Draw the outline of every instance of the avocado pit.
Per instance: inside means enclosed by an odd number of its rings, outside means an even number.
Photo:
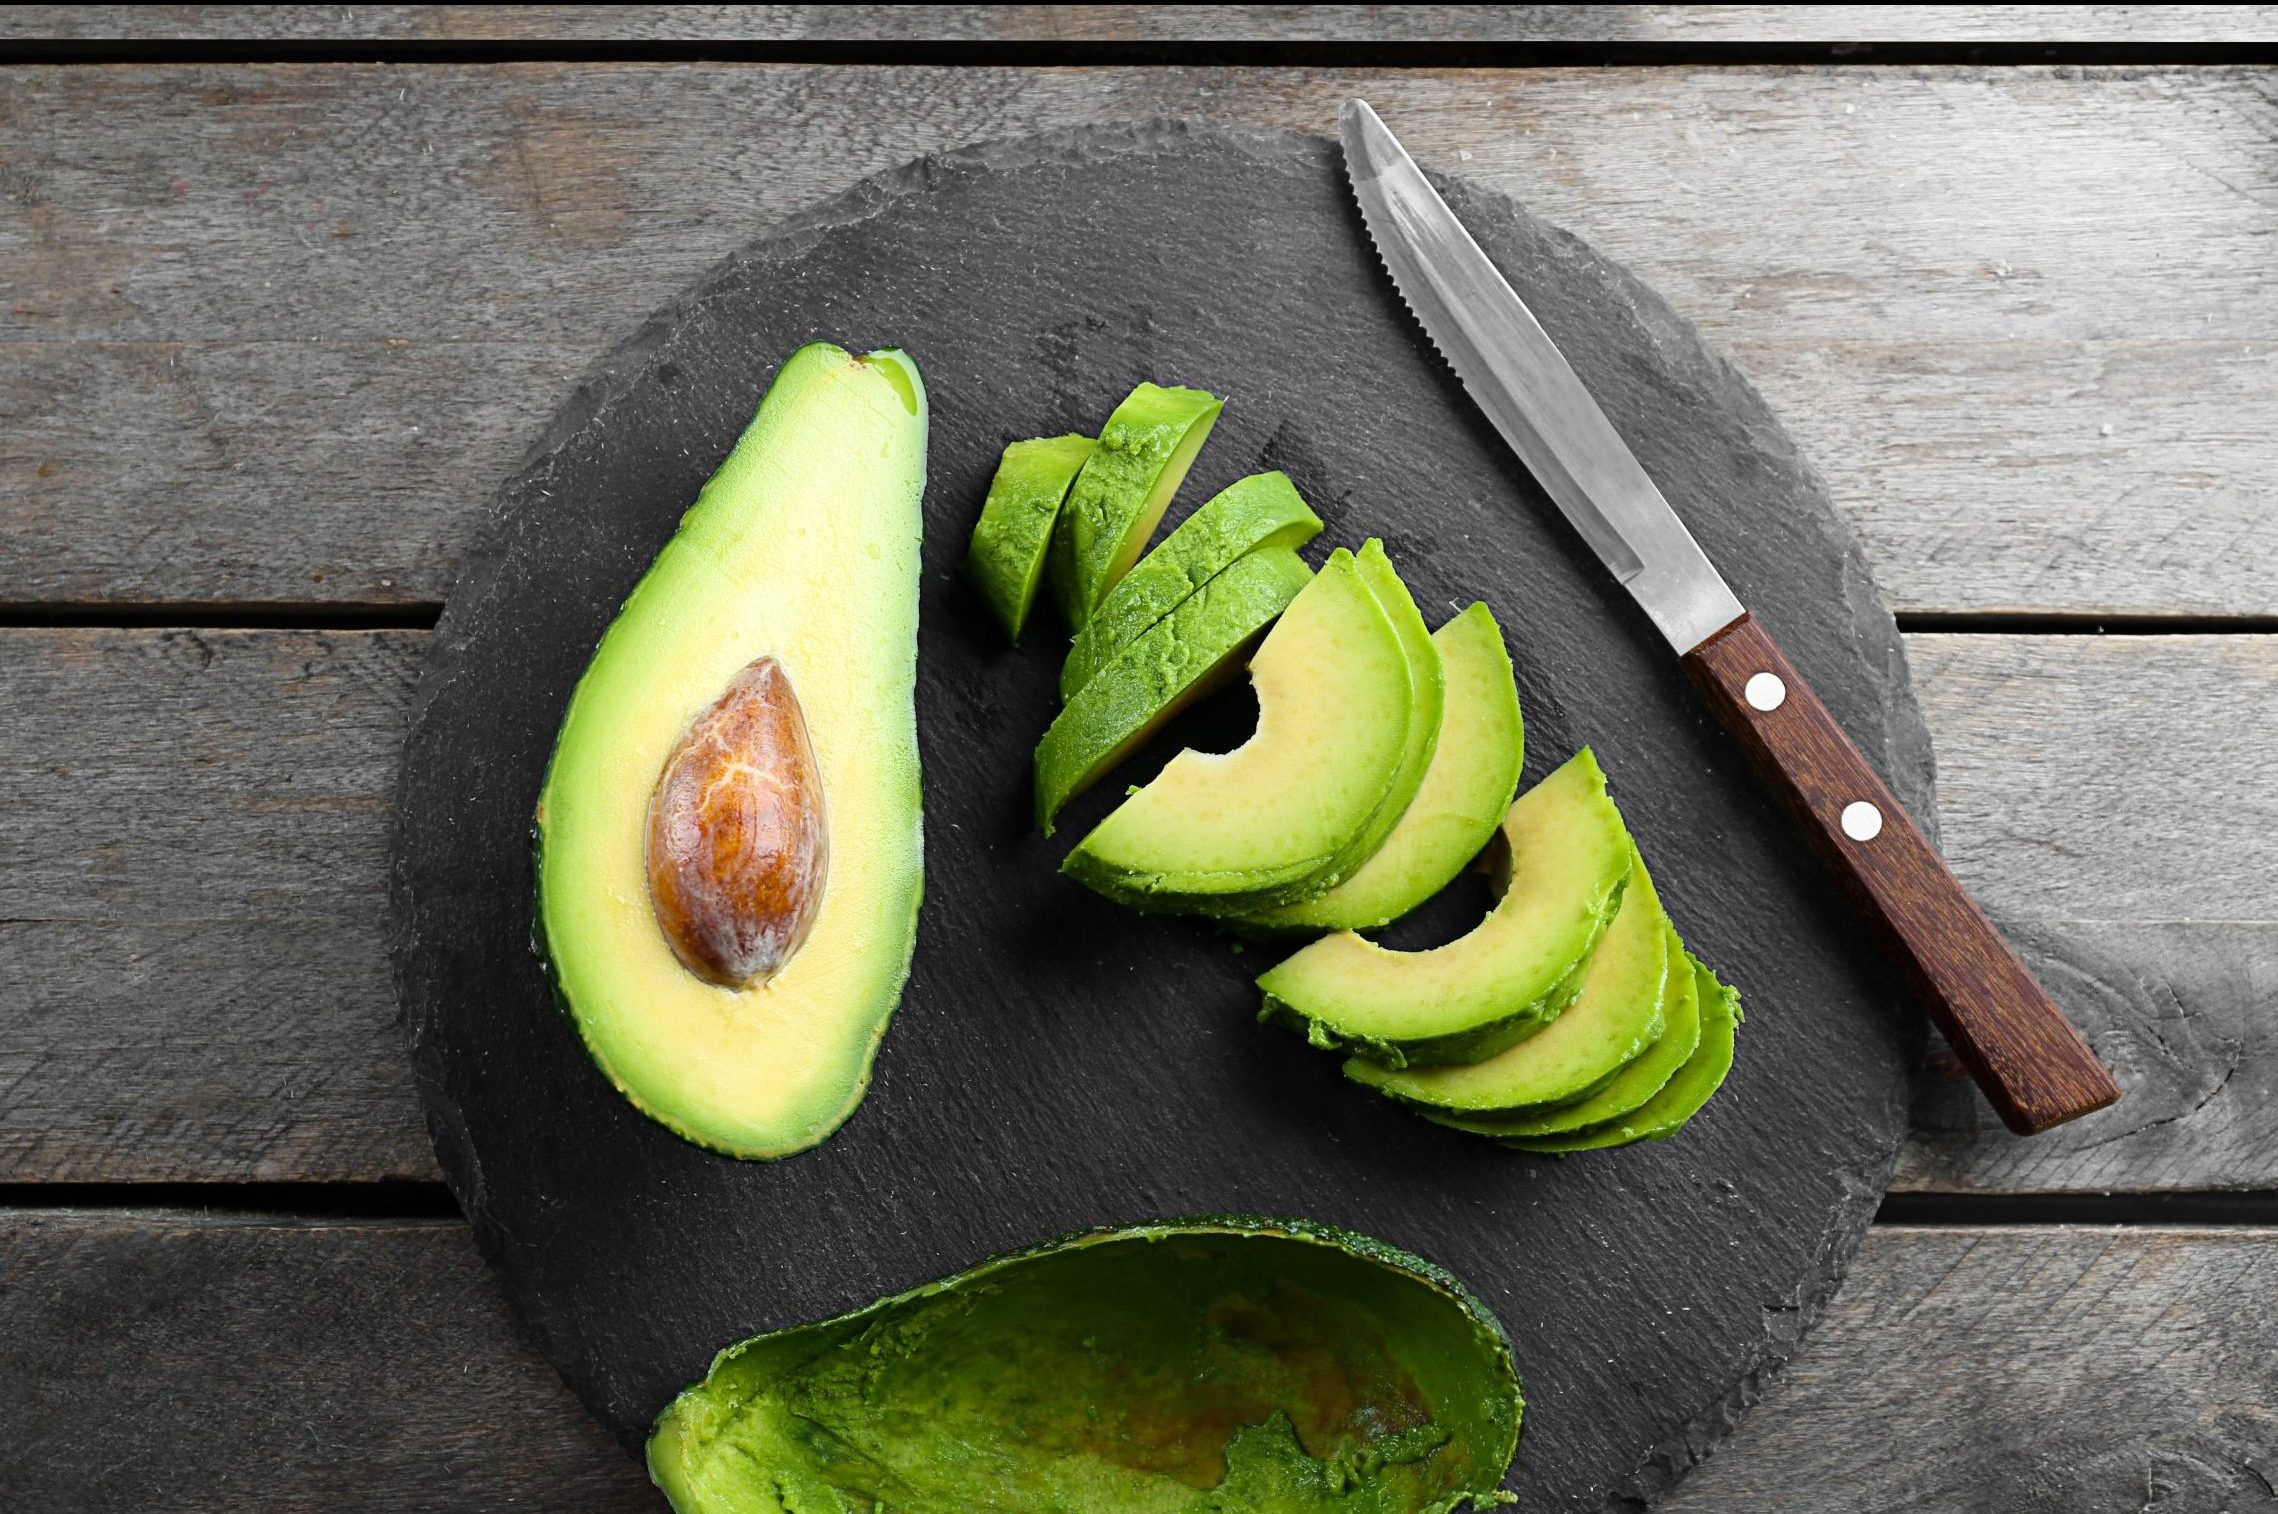
[[[819,907],[829,860],[824,795],[804,713],[788,674],[773,656],[762,656],[743,668],[716,701],[695,717],[663,767],[648,807],[646,859],[651,901],[659,926],[683,966],[708,982],[740,990],[768,980],[800,948]]]

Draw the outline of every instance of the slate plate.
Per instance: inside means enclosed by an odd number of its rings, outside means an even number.
[[[1886,1185],[1920,1035],[1832,891],[1667,653],[1446,375],[1373,262],[1326,138],[1157,122],[991,145],[916,162],[760,238],[719,266],[599,366],[504,491],[437,629],[403,766],[393,867],[394,955],[409,1044],[442,1166],[537,1344],[628,1447],[719,1347],[754,1332],[834,1314],[1006,1250],[1094,1224],[1219,1212],[1306,1216],[1377,1235],[1451,1267],[1511,1328],[1531,1401],[1512,1485],[1527,1510],[1627,1507],[1651,1498],[1722,1435],[1824,1305]],[[1380,534],[1431,620],[1484,597],[1511,636],[1528,720],[1527,782],[1592,743],[1690,942],[1744,992],[1749,1017],[1727,1091],[1674,1143],[1558,1160],[1525,1157],[1412,1118],[1341,1080],[1335,1061],[1253,1021],[1252,976],[1272,959],[1189,923],[1130,916],[1056,876],[1058,856],[1111,799],[1096,793],[1050,843],[1027,828],[1029,749],[1054,710],[1055,656],[1010,651],[954,571],[998,452],[1008,439],[1092,427],[1141,378],[1208,386],[1231,398],[1179,508],[1249,471],[1285,468],[1330,524],[1321,548]],[[817,337],[911,350],[933,397],[918,702],[926,800],[927,886],[915,970],[862,1109],[831,1142],[780,1164],[741,1164],[700,1151],[639,1116],[589,1064],[530,952],[530,815],[559,713],[597,637],[795,345]],[[1929,814],[1931,758],[1896,634],[1851,536],[1757,394],[1652,292],[1585,246],[1494,195],[1449,182],[1450,200],[1534,306],[1718,562],[1918,815]]]

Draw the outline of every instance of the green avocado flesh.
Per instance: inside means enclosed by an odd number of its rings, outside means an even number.
[[[1485,604],[1474,604],[1433,633],[1444,675],[1444,710],[1436,746],[1417,792],[1375,852],[1339,884],[1320,896],[1246,917],[1243,924],[1271,931],[1370,930],[1409,913],[1444,888],[1487,844],[1513,799],[1523,760],[1523,723],[1512,667],[1499,627]]]
[[[1055,525],[1074,478],[1095,449],[1095,440],[1078,434],[1014,442],[1005,449],[974,530],[965,569],[1012,640],[1019,639],[1042,580]]]
[[[1669,972],[1663,1007],[1665,1026],[1660,1038],[1597,1091],[1569,1104],[1515,1114],[1464,1116],[1426,1110],[1426,1117],[1451,1127],[1482,1135],[1535,1137],[1563,1134],[1606,1123],[1634,1111],[1661,1090],[1690,1058],[1700,1043],[1701,1019],[1693,965],[1672,927],[1669,933]]]
[[[1412,697],[1407,648],[1349,552],[1339,548],[1282,615],[1251,661],[1259,712],[1256,730],[1244,745],[1221,755],[1184,750],[1094,829],[1069,855],[1062,870],[1107,896],[1140,909],[1228,914],[1308,895],[1339,861],[1398,783],[1406,756]]]
[[[537,809],[537,933],[559,995],[597,1065],[638,1108],[691,1141],[737,1157],[773,1158],[813,1146],[843,1122],[858,1102],[911,961],[921,884],[921,804],[914,710],[917,598],[928,406],[915,364],[897,351],[855,355],[815,343],[785,361],[751,423],[604,634],[564,714]],[[804,720],[827,829],[828,861],[804,936],[771,976],[744,988],[722,987],[688,969],[661,927],[646,865],[649,800],[687,731],[757,659],[774,658]]]
[[[1076,478],[1063,508],[1053,550],[1053,586],[1068,625],[1077,632],[1141,554],[1219,415],[1224,402],[1205,391],[1142,383],[1116,408],[1102,428],[1097,447]]]
[[[1616,915],[1591,955],[1575,1000],[1543,1028],[1490,1057],[1464,1065],[1390,1069],[1358,1057],[1346,1062],[1346,1075],[1406,1103],[1466,1114],[1494,1114],[1536,1109],[1590,1096],[1662,1036],[1664,987],[1669,974],[1671,928],[1643,864],[1634,858]]]
[[[1203,1220],[1094,1232],[1000,1259],[839,1318],[757,1337],[729,1349],[660,1416],[647,1449],[650,1474],[679,1514],[866,1514],[897,1510],[975,1514],[1448,1514],[1510,1502],[1498,1489],[1517,1443],[1523,1404],[1507,1341],[1491,1314],[1446,1272],[1378,1241],[1301,1222]]]
[[[1341,849],[1334,863],[1320,874],[1309,894],[1316,896],[1344,880],[1378,851],[1382,842],[1408,808],[1436,752],[1444,709],[1444,676],[1438,650],[1410,594],[1389,561],[1379,540],[1369,539],[1354,557],[1360,574],[1398,636],[1407,664],[1410,692],[1407,734],[1399,765],[1365,826]]]
[[[1721,1086],[1733,1063],[1736,1025],[1742,1018],[1738,995],[1688,954],[1699,1011],[1699,1038],[1696,1050],[1659,1091],[1635,1110],[1598,1125],[1567,1133],[1505,1137],[1502,1143],[1513,1148],[1544,1153],[1560,1153],[1614,1147],[1642,1140],[1666,1140],[1684,1126]]]
[[[1036,748],[1034,763],[1036,822],[1049,835],[1059,809],[1145,742],[1165,721],[1237,672],[1242,653],[1308,585],[1314,574],[1290,548],[1268,548],[1244,556],[1192,594],[1171,613],[1126,646],[1059,713]]]
[[[1120,579],[1076,637],[1064,662],[1059,684],[1062,700],[1069,700],[1125,647],[1245,553],[1269,547],[1298,548],[1313,538],[1323,527],[1284,473],[1270,472],[1242,478],[1197,509]]]
[[[1266,998],[1262,1017],[1301,1029],[1316,1047],[1343,1048],[1389,1067],[1469,1062],[1493,1055],[1549,1022],[1575,997],[1595,947],[1619,905],[1630,870],[1631,844],[1593,755],[1586,748],[1510,806],[1500,829],[1510,857],[1510,881],[1492,912],[1471,932],[1443,946],[1420,952],[1391,951],[1350,931],[1324,937],[1297,952],[1257,980]]]

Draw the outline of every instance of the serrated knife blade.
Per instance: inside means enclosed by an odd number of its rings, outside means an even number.
[[[1562,511],[1679,653],[1687,652],[1742,615],[1742,606],[1532,313],[1369,105],[1353,99],[1340,112],[1341,134],[1352,187],[1372,241],[1407,304],[1475,401]]]
[[[1572,524],[1644,609],[1718,715],[1838,879],[2007,1124],[2032,1133],[2111,1104],[2122,1095],[2118,1084],[1981,910],[1761,623],[1744,609],[1524,302],[1367,103],[1352,99],[1339,114],[1348,172],[1369,236],[1400,294],[1469,393]]]

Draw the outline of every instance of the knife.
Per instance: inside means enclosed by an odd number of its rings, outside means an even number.
[[[1354,98],[1339,113],[1345,159],[1366,228],[1398,291],[1471,396],[1581,536],[1634,597],[1899,965],[1953,1048],[2010,1129],[2031,1134],[2117,1102],[2122,1091],[1755,617],[1743,607],[1536,319],[1367,102]]]

